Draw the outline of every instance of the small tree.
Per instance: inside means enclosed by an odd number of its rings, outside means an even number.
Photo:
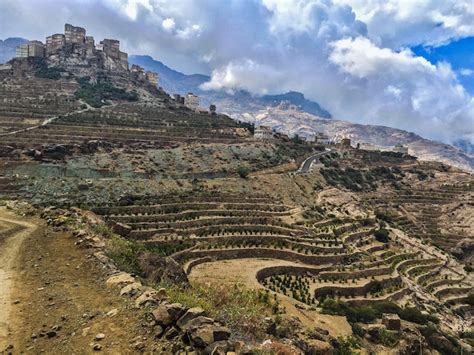
[[[209,106],[209,112],[210,110],[211,114],[215,115],[216,113],[216,105],[212,104]]]
[[[238,166],[237,172],[240,177],[244,179],[247,178],[249,173],[249,169],[248,168],[244,166],[240,166],[239,168]]]

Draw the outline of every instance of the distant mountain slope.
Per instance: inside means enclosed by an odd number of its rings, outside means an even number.
[[[367,142],[381,148],[390,148],[399,143],[407,145],[410,153],[422,160],[438,161],[467,170],[474,171],[474,157],[461,150],[450,145],[423,138],[414,133],[383,126],[355,124],[347,121],[332,119],[325,119],[297,110],[280,105],[279,107],[266,108],[257,112],[234,115],[234,118],[242,121],[253,122],[257,124],[270,126],[283,133],[291,135],[309,136],[317,132],[323,132],[332,137],[337,141],[345,137],[351,138],[353,145],[358,142]]]
[[[16,47],[26,42],[29,41],[23,38],[18,38],[14,37],[16,38],[8,38],[4,40],[0,40],[0,64],[5,63],[11,59],[15,57],[15,51]]]
[[[199,74],[187,75],[170,68],[161,62],[156,60],[149,56],[131,55],[129,58],[130,63],[139,65],[146,69],[159,73],[160,77],[160,86],[170,93],[175,93],[184,94],[188,92],[193,92],[201,97],[202,106],[207,106],[212,103],[217,105],[219,110],[225,108],[228,112],[231,105],[234,112],[239,113],[258,110],[266,107],[279,105],[283,101],[287,101],[291,104],[298,106],[304,111],[325,118],[330,118],[331,114],[317,103],[306,99],[302,93],[292,91],[284,94],[256,97],[245,91],[238,91],[233,94],[229,94],[223,91],[209,91],[203,90],[198,86],[210,80],[209,76]]]

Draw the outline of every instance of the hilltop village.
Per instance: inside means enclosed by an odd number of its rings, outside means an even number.
[[[155,87],[159,87],[159,74],[146,70],[134,63],[129,69],[128,54],[120,50],[120,41],[115,39],[105,39],[96,44],[94,37],[86,35],[86,28],[65,24],[64,33],[53,34],[47,37],[45,43],[37,40],[33,40],[21,45],[16,48],[16,58],[45,58],[56,64],[59,59],[65,55],[69,58],[74,57],[82,61],[95,64],[102,63],[105,69],[113,71],[121,71],[128,72],[140,81],[145,82]],[[192,93],[188,93],[184,96],[174,93],[172,97],[176,103],[184,105],[192,110],[208,112],[199,106],[199,97]],[[327,146],[336,143],[324,133],[318,132],[313,135],[300,138],[308,142]],[[276,133],[269,126],[257,126],[254,131],[254,138],[261,140],[272,139]],[[355,145],[359,149],[373,151],[380,149],[370,143],[360,142]],[[398,143],[391,151],[408,154],[408,148]],[[351,146],[350,138],[344,138],[337,142],[346,148]],[[0,69],[9,69],[8,65]]]
[[[44,44],[35,40],[18,47],[17,57],[0,67],[0,314],[0,353],[151,353],[171,355],[316,354],[456,354],[473,352],[474,269],[474,179],[471,173],[437,162],[419,161],[400,145],[388,151],[344,137],[331,137],[321,132],[304,138],[274,131],[271,127],[236,121],[213,107],[201,108],[197,95],[171,95],[160,89],[158,75],[129,64],[118,40],[106,39],[96,44],[83,28],[66,25],[64,34],[51,35]]]

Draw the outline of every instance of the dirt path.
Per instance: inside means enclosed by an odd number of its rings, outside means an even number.
[[[12,296],[13,282],[17,272],[16,261],[20,248],[24,240],[37,230],[36,225],[27,222],[7,212],[5,208],[0,208],[0,349],[4,349],[8,345],[8,340],[11,331],[10,326],[11,322],[9,321],[13,300]]]
[[[82,249],[74,245],[75,240],[69,233],[53,231],[39,220],[18,218],[0,208],[0,230],[10,229],[1,240],[0,248],[2,275],[0,279],[0,319],[1,339],[0,354],[42,353],[51,354],[84,354],[95,353],[93,346],[98,343],[103,354],[119,354],[140,353],[141,348],[147,353],[166,353],[150,332],[151,328],[144,326],[146,322],[144,311],[136,309],[128,298],[119,296],[118,289],[107,287],[104,282],[108,276],[93,255],[94,249]],[[97,341],[95,336],[101,333],[105,335],[104,339]],[[8,270],[4,261],[8,261]],[[9,314],[7,322],[5,314]],[[7,351],[1,351],[9,347]]]

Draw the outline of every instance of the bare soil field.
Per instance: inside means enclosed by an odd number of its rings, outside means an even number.
[[[260,270],[267,267],[282,266],[308,266],[303,264],[290,262],[276,259],[249,259],[227,260],[210,262],[199,265],[194,268],[189,276],[190,283],[209,284],[215,283],[232,285],[237,284],[241,284],[253,289],[264,288],[256,279],[256,273]],[[296,316],[306,326],[310,328],[317,326],[328,331],[334,337],[352,335],[352,330],[345,317],[321,314],[314,310],[297,308],[295,304],[302,304],[290,297],[278,294],[279,300],[289,316]]]

